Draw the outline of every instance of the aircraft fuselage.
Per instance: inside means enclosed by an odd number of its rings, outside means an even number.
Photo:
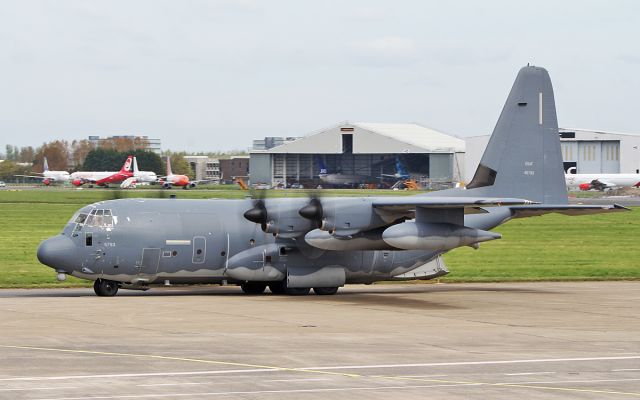
[[[38,251],[39,260],[60,273],[90,280],[104,279],[132,286],[168,282],[175,283],[268,282],[284,280],[298,269],[321,270],[324,266],[331,275],[333,267],[344,269],[344,283],[367,283],[388,279],[416,268],[435,258],[443,252],[403,250],[326,251],[306,244],[303,237],[286,238],[261,231],[260,225],[241,218],[228,218],[240,215],[252,207],[252,200],[121,199],[95,203],[79,210],[64,228],[62,234],[43,242]],[[470,224],[483,228],[496,225],[508,215],[494,213],[467,216]],[[294,199],[272,199],[284,203]]]

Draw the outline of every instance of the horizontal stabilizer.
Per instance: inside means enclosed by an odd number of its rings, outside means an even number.
[[[630,209],[616,204],[610,205],[567,205],[561,204],[559,205],[531,205],[511,206],[510,208],[514,218],[520,218],[525,217],[538,216],[550,213],[557,213],[572,216],[576,216],[601,213],[623,211],[630,211]]]
[[[417,196],[412,196],[404,198],[397,198],[399,197],[376,199],[372,204],[374,208],[392,212],[398,212],[414,210],[416,207],[427,208],[444,208],[448,209],[457,208],[466,208],[473,209],[471,213],[477,213],[477,207],[493,207],[519,205],[530,205],[536,203],[529,200],[516,198],[475,197],[439,197]]]

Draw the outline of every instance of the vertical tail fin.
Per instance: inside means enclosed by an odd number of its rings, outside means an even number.
[[[167,176],[173,175],[171,169],[171,165],[170,156],[167,156],[166,169]]]
[[[410,175],[401,162],[399,157],[396,157],[396,174],[399,178],[404,179],[409,179]]]
[[[521,69],[514,83],[480,163],[471,182],[467,186],[467,195],[524,198],[546,204],[568,204],[553,90],[548,72],[544,68],[528,66]]]
[[[129,155],[122,167],[120,171],[121,172],[131,172],[131,167],[133,156]]]
[[[133,160],[133,172],[136,177],[139,173],[138,165],[137,163],[137,159],[134,155]]]
[[[319,168],[320,170],[319,175],[327,175],[328,173],[327,167],[326,166],[321,156],[318,156],[318,160]]]
[[[45,172],[49,171],[48,160],[47,162],[47,158],[45,155],[44,160],[43,171]]]

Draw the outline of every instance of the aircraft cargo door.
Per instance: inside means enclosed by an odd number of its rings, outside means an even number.
[[[144,248],[143,250],[141,262],[139,272],[140,275],[154,275],[157,273],[159,261],[160,253],[161,250],[158,248]]]

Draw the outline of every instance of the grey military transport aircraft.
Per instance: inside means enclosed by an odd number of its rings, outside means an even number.
[[[502,236],[489,230],[512,219],[552,213],[579,215],[627,210],[622,206],[568,205],[552,85],[546,69],[528,66],[520,70],[474,177],[465,189],[458,188],[406,197],[314,198],[275,198],[235,200],[121,199],[94,203],[78,210],[60,234],[42,242],[37,251],[38,260],[56,271],[60,280],[68,274],[93,281],[96,295],[113,297],[119,288],[146,289],[153,284],[191,284],[202,283],[239,284],[245,293],[263,293],[267,286],[273,294],[307,295],[312,287],[317,295],[332,295],[344,284],[399,279],[430,279],[447,273],[438,256],[460,246],[478,247],[479,243],[497,239]]]

